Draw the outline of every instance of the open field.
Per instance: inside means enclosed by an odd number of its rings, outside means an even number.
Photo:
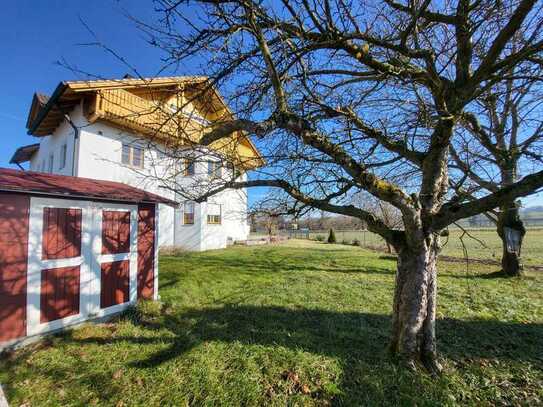
[[[464,234],[463,230],[456,228],[451,228],[449,237],[443,239],[444,245],[442,255],[460,258],[464,258],[463,244],[466,247],[468,258],[473,259],[492,260],[501,261],[501,242],[494,228],[478,229],[467,229],[468,234]],[[523,243],[522,256],[524,264],[528,266],[538,266],[543,267],[543,228],[529,228],[526,235]],[[350,242],[357,238],[363,246],[378,247],[384,247],[384,241],[380,236],[366,231],[336,231],[336,237],[338,242],[345,240]],[[314,239],[319,235],[326,238],[328,231],[319,231],[309,233],[310,238]]]
[[[206,253],[189,253],[161,258],[161,293],[163,304],[145,303],[113,323],[85,326],[6,356],[0,361],[0,380],[12,405],[150,406],[363,405],[488,405],[542,405],[543,396],[543,272],[529,272],[525,279],[489,278],[497,267],[474,264],[467,276],[463,264],[440,262],[437,334],[445,372],[440,378],[400,370],[386,352],[394,277],[395,260],[382,254],[351,246],[322,244],[308,241],[290,241],[286,244],[254,247],[238,247]]]

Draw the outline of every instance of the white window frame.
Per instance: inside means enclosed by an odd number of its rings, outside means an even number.
[[[121,152],[121,163],[124,165],[131,166],[131,167],[143,169],[145,164],[145,150],[142,146],[129,143],[122,143]],[[135,157],[134,150],[141,150],[141,161],[139,165],[135,163]],[[128,149],[128,162],[125,161],[125,148]]]
[[[222,223],[222,204],[214,203],[208,203],[207,208],[208,211],[207,216],[207,224],[210,225],[221,225]],[[218,207],[218,215],[216,214],[211,214],[209,213],[209,209],[213,207],[213,206]]]
[[[67,144],[65,143],[63,144],[62,145],[60,151],[60,157],[59,169],[61,170],[65,168],[66,167],[67,153]]]
[[[190,226],[195,224],[195,202],[191,201],[186,201],[183,203],[182,218],[182,224],[185,225],[190,225]],[[192,222],[187,222],[186,214],[192,214]],[[192,212],[189,212],[185,209],[188,207],[192,207]]]
[[[50,174],[52,174],[54,169],[54,153],[50,153],[48,157],[48,161],[47,172]]]
[[[229,163],[227,166],[227,167],[231,174],[229,175],[234,179],[236,179],[240,177],[241,176],[241,172],[238,167],[233,164],[234,163]]]
[[[188,158],[183,158],[182,162],[183,170],[183,176],[188,177],[195,176],[196,174],[196,161],[192,159],[190,157]],[[190,169],[192,166],[192,171],[189,171],[189,167]]]
[[[221,178],[222,174],[222,164],[220,161],[208,160],[207,163],[207,173],[209,178]]]

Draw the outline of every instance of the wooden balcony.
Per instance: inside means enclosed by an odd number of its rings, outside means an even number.
[[[93,122],[98,119],[106,120],[124,128],[137,131],[151,138],[155,138],[160,141],[166,141],[170,144],[197,142],[202,134],[203,125],[185,114],[172,111],[162,103],[145,99],[122,89],[106,89],[95,92],[95,97],[90,104],[88,114],[89,120]]]
[[[198,144],[205,130],[206,122],[198,115],[182,112],[175,112],[162,102],[145,99],[123,89],[103,89],[94,93],[92,98],[87,105],[86,112],[88,119],[91,123],[99,119],[107,121],[122,128],[134,131],[155,141],[162,143],[170,147],[175,147]],[[255,168],[263,164],[260,156],[255,156],[253,148],[248,139],[240,133],[237,132],[230,137],[213,142],[209,147],[221,153],[235,162],[242,168]]]
[[[234,117],[225,102],[216,90],[207,88],[208,82],[207,77],[163,77],[161,78],[125,78],[118,80],[90,80],[61,82],[57,87],[50,98],[44,95],[36,94],[33,99],[27,123],[29,134],[39,137],[50,136],[66,118],[66,114],[82,104],[85,115],[90,123],[101,120],[134,133],[141,137],[145,137],[172,147],[199,144],[208,124],[207,120],[213,122]],[[234,132],[230,135],[208,146],[245,168],[255,168],[265,164],[263,158],[247,136],[242,132]],[[193,101],[195,114],[172,110],[165,101],[174,96],[187,97]],[[204,120],[199,114],[206,116]]]

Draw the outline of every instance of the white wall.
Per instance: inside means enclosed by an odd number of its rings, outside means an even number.
[[[74,148],[74,130],[67,121],[63,121],[55,131],[49,136],[41,137],[39,150],[31,157],[29,169],[33,171],[42,171],[43,164],[43,171],[48,172],[48,163],[50,154],[53,154],[54,160],[53,173],[64,175],[72,175],[72,168]],[[78,127],[82,127],[88,123],[84,117],[80,106],[78,105],[70,114],[71,119]],[[63,144],[67,144],[66,160],[66,164],[64,168],[59,167],[60,164],[61,148]]]
[[[175,221],[174,226],[175,232],[174,245],[189,250],[200,251],[205,250],[202,246],[202,225],[203,215],[200,204],[195,204],[194,209],[194,224],[183,224],[183,201],[181,197],[181,206],[175,210]]]
[[[136,144],[139,140],[128,133],[103,123],[97,122],[85,127],[80,131],[78,168],[77,172],[78,176],[90,178],[107,180],[125,183],[144,190],[174,200],[174,192],[161,188],[156,179],[166,169],[149,165],[156,162],[156,152],[145,148],[144,169],[135,169],[121,163],[122,143]],[[174,244],[174,227],[173,222],[174,210],[171,206],[160,204],[159,209],[159,246],[168,246]]]
[[[248,222],[247,203],[247,192],[244,188],[243,190],[226,190],[208,199],[208,203],[213,204],[220,204],[222,207],[222,221],[220,225],[210,224],[207,223],[207,204],[202,204],[206,216],[203,218],[202,237],[202,246],[203,250],[225,247],[229,240],[232,242],[238,240],[247,240],[250,229]],[[243,175],[239,181],[245,180],[245,175]]]
[[[191,250],[205,250],[225,248],[227,244],[237,240],[247,240],[250,229],[247,217],[247,190],[225,190],[209,198],[207,203],[195,204],[195,220],[194,225],[183,225],[183,204],[176,210],[175,235],[175,245]],[[208,204],[221,205],[221,224],[207,224]],[[199,157],[201,161],[196,163],[196,174],[207,174],[207,166],[206,157]],[[178,179],[178,184],[189,186],[193,185],[194,179]],[[201,184],[207,183],[207,175],[201,175]],[[186,199],[178,195],[176,201],[183,203]],[[238,179],[242,182],[247,176],[243,175]],[[221,171],[229,171],[224,167]],[[207,186],[203,185],[204,191]]]
[[[77,106],[70,115],[72,119],[80,129],[76,152],[75,176],[121,182],[173,200],[181,203],[186,199],[160,186],[159,179],[168,177],[172,168],[171,162],[164,164],[164,159],[159,158],[157,151],[143,139],[136,137],[132,133],[118,129],[103,122],[89,124],[82,113],[81,107]],[[195,205],[195,225],[183,225],[182,207],[175,209],[167,205],[159,205],[159,246],[178,246],[191,250],[206,250],[226,247],[229,237],[232,241],[248,239],[249,227],[247,220],[247,190],[226,190],[212,197],[208,201],[222,205],[222,225],[207,224],[206,203]],[[32,157],[29,169],[39,171],[44,160],[46,172],[49,153],[54,153],[54,173],[71,175],[72,170],[74,131],[67,122],[63,122],[52,135],[42,138],[39,151]],[[122,143],[140,144],[145,148],[144,169],[137,169],[121,164]],[[203,183],[207,177],[207,165],[205,155],[197,165],[196,174],[200,174]],[[67,162],[64,169],[58,169],[61,145],[67,143]],[[179,184],[188,186],[196,180],[191,176],[184,180],[181,175],[178,179]]]

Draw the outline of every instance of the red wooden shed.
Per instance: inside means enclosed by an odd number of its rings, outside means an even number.
[[[121,311],[139,299],[156,299],[158,290],[158,266],[157,251],[158,211],[156,205],[160,203],[176,205],[173,201],[121,183],[0,168],[0,348],[14,345],[30,337],[53,331],[88,320],[107,316]]]

